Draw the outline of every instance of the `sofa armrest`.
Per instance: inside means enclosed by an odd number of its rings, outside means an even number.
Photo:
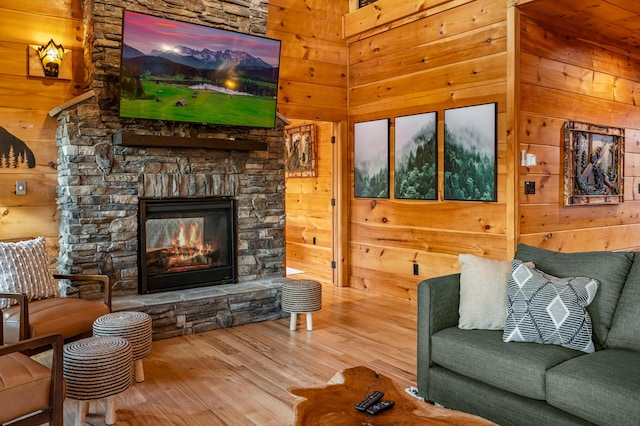
[[[418,390],[421,396],[428,400],[428,369],[432,366],[431,355],[431,336],[438,331],[450,327],[457,326],[459,321],[459,302],[460,274],[453,274],[424,280],[418,284],[418,313],[417,336],[417,372]]]

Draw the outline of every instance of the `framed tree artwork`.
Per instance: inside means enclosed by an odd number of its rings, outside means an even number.
[[[394,146],[394,198],[402,199],[437,200],[437,112],[419,114],[395,117]]]
[[[617,204],[623,202],[623,192],[624,150],[625,132],[623,128],[610,127],[574,121],[565,121],[565,172],[564,205],[605,204]]]
[[[389,119],[380,119],[372,121],[354,123],[354,197],[389,198]]]
[[[285,175],[287,178],[294,177],[313,177],[317,176],[317,167],[316,163],[317,159],[316,132],[316,128],[314,124],[309,124],[301,126],[285,129]]]
[[[485,104],[444,110],[444,200],[489,201],[496,201],[497,163],[497,103]]]

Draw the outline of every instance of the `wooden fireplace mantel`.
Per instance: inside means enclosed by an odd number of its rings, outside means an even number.
[[[189,137],[145,135],[122,133],[115,133],[112,138],[113,144],[118,145],[136,147],[161,147],[184,148],[198,148],[247,151],[256,150],[267,151],[267,142],[261,141],[242,139],[201,138]]]

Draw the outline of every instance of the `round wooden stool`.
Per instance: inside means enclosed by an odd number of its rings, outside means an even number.
[[[127,390],[131,386],[133,377],[132,346],[125,338],[105,336],[107,337],[91,337],[69,343],[63,348],[63,373],[66,383],[66,397],[77,400],[76,426],[84,426],[90,400],[106,399],[105,424],[110,425],[116,424],[117,395]]]
[[[307,325],[307,331],[313,331],[312,317],[312,313],[321,309],[322,299],[322,287],[319,282],[312,280],[287,280],[282,287],[282,310],[291,313],[290,324],[290,330],[294,331],[297,327],[297,313],[306,313]]]
[[[115,336],[125,338],[131,343],[133,352],[133,359],[136,382],[144,382],[144,372],[142,359],[150,355],[152,347],[152,319],[148,314],[141,312],[127,312],[125,311],[106,314],[96,319],[93,325],[93,336]]]

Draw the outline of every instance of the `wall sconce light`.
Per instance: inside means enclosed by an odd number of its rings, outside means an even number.
[[[64,49],[62,45],[55,43],[52,38],[49,42],[43,45],[28,45],[27,51],[28,53],[28,76],[31,77],[61,80],[71,80],[73,72],[73,61],[74,51],[71,49]]]
[[[58,77],[60,68],[64,54],[64,47],[60,44],[56,44],[52,38],[47,44],[37,48],[39,58],[44,70],[44,75],[48,77]]]

